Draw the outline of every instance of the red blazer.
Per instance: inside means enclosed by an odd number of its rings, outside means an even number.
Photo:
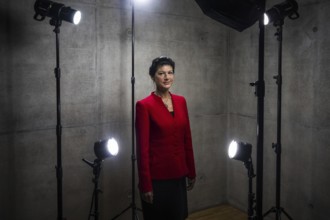
[[[195,178],[196,174],[195,169],[193,152],[191,134],[187,106],[184,97],[171,94],[174,112],[174,116],[169,112],[159,96],[152,94],[136,103],[136,127],[137,149],[137,156],[139,180],[139,187],[142,192],[147,192],[152,191],[152,180],[172,179],[186,176],[190,178]]]

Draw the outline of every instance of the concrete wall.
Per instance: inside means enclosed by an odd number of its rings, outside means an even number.
[[[249,83],[257,81],[258,61],[258,24],[242,32],[237,32],[205,16],[193,0],[153,0],[147,5],[136,5],[135,18],[135,53],[136,101],[147,95],[155,88],[147,73],[151,60],[160,55],[170,56],[177,62],[176,81],[172,91],[187,97],[190,116],[198,177],[195,189],[189,193],[189,209],[193,211],[227,202],[243,210],[247,209],[247,171],[240,162],[227,159],[226,150],[231,139],[236,138],[253,144],[253,158],[255,162],[257,100]],[[82,22],[77,26],[64,22],[61,27],[60,44],[62,77],[61,81],[63,178],[63,200],[64,216],[68,219],[83,219],[88,217],[93,188],[93,171],[82,159],[94,160],[93,146],[95,141],[113,136],[118,139],[121,148],[118,156],[104,160],[100,180],[100,186],[104,192],[100,196],[100,207],[101,219],[110,219],[130,204],[132,195],[131,182],[132,111],[131,98],[131,6],[129,0],[72,0],[62,2],[83,12]],[[48,21],[38,22],[34,20],[33,0],[21,1],[0,1],[0,176],[0,207],[1,219],[11,220],[32,219],[53,219],[57,217],[56,148],[56,83],[53,70],[55,66],[55,35]],[[293,21],[286,18],[283,35],[282,166],[282,207],[296,220],[326,220],[330,214],[328,207],[330,200],[329,148],[330,122],[329,59],[330,47],[328,26],[330,3],[325,0],[301,0],[299,4],[300,19]],[[274,27],[270,26],[266,28],[265,51],[265,77],[266,85],[265,108],[264,175],[264,213],[275,204],[275,154],[270,145],[276,141],[276,115],[277,87],[273,76],[277,74],[277,44]],[[119,219],[130,219],[131,209]],[[267,3],[268,7],[280,2],[273,0]],[[265,219],[275,219],[273,213]]]
[[[283,28],[283,56],[282,121],[282,158],[281,205],[292,218],[301,220],[328,219],[330,214],[329,210],[330,192],[328,188],[330,179],[329,171],[330,167],[329,159],[330,111],[329,99],[330,95],[329,85],[330,79],[329,59],[330,47],[329,34],[330,28],[326,21],[329,20],[330,1],[298,0],[300,17],[298,20],[286,19]],[[231,30],[229,47],[230,59],[230,71],[229,79],[231,92],[228,104],[229,121],[228,126],[228,139],[236,137],[253,144],[253,157],[255,163],[256,143],[256,116],[257,98],[253,95],[254,90],[248,83],[257,81],[258,55],[258,24],[240,34]],[[275,205],[275,163],[276,155],[272,147],[272,143],[276,143],[277,85],[273,76],[277,75],[278,53],[278,42],[275,36],[276,28],[272,26],[267,26],[265,36],[265,79],[266,85],[265,108],[264,165],[264,176],[263,207],[264,213]],[[247,172],[243,165],[235,161],[228,161],[227,192],[229,203],[234,204],[243,209],[247,206],[247,199],[241,196],[247,194]],[[268,8],[282,1],[267,1]],[[275,219],[275,214],[269,214],[266,219]],[[286,219],[283,213],[282,218]]]
[[[101,219],[109,219],[130,205],[132,193],[131,180],[132,113],[131,108],[131,6],[129,0],[73,0],[61,1],[67,5],[81,10],[83,15],[82,22],[77,26],[64,22],[60,28],[61,80],[61,111],[63,131],[62,139],[63,187],[63,204],[64,216],[68,219],[83,219],[88,217],[93,188],[93,170],[82,159],[94,160],[93,146],[95,141],[113,136],[119,141],[120,151],[119,156],[104,160],[100,180],[103,193],[99,196]],[[56,84],[54,72],[55,62],[55,35],[47,17],[42,23],[34,20],[33,0],[22,1],[14,0],[0,2],[1,27],[0,36],[1,47],[0,90],[0,175],[0,207],[1,219],[55,219],[57,215],[56,148]],[[136,5],[135,23],[136,27],[135,52],[136,101],[149,94],[154,88],[148,74],[148,68],[153,58],[162,55],[170,56],[177,62],[176,79],[173,92],[186,96],[190,114],[198,177],[195,189],[189,193],[189,206],[192,211],[226,202],[226,153],[227,95],[228,29],[203,15],[196,3],[188,0],[177,1],[171,0],[156,0],[145,6]],[[130,209],[120,219],[130,219]]]

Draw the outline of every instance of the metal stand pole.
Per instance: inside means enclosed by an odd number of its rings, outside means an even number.
[[[282,149],[281,142],[281,111],[282,89],[282,34],[282,27],[284,23],[283,19],[273,25],[277,26],[277,31],[275,35],[276,36],[279,44],[278,45],[278,75],[273,77],[276,79],[276,83],[278,87],[277,112],[277,143],[272,143],[272,148],[274,148],[276,155],[276,206],[267,211],[264,215],[264,217],[271,213],[275,212],[276,214],[276,220],[282,219],[281,218],[281,214],[282,212],[286,215],[288,219],[292,220],[292,218],[285,211],[281,206],[280,203],[281,176],[281,147]]]
[[[137,214],[138,208],[137,208],[135,200],[136,200],[135,195],[135,164],[136,160],[135,149],[135,81],[134,68],[135,62],[134,63],[135,36],[135,25],[134,27],[135,19],[134,21],[135,17],[134,11],[135,13],[134,4],[134,0],[131,0],[132,8],[132,66],[131,87],[131,92],[132,90],[131,98],[132,96],[131,102],[132,110],[131,108],[132,116],[132,145],[131,154],[132,174],[132,186],[132,199],[131,204],[117,215],[116,216],[112,218],[112,220],[116,219],[119,217],[124,213],[131,208],[132,208],[132,220],[137,220],[139,219]]]
[[[62,143],[61,134],[62,136],[61,114],[61,106],[60,83],[60,79],[61,75],[60,62],[59,39],[60,28],[61,24],[61,20],[55,19],[51,19],[50,24],[55,27],[54,31],[56,35],[56,67],[54,70],[55,75],[56,79],[56,91],[57,113],[57,123],[56,127],[57,143],[57,163],[56,167],[57,187],[57,196],[58,214],[57,219],[59,220],[63,220],[63,209],[62,186],[62,180],[63,176],[62,163],[62,152],[61,154]]]
[[[249,182],[248,197],[248,220],[255,220],[256,218],[254,214],[254,207],[253,205],[255,201],[255,195],[253,192],[253,179],[255,176],[252,162],[252,158],[248,158],[250,159],[246,162],[244,164],[248,171]]]
[[[83,159],[82,160],[93,168],[94,179],[93,177],[94,188],[91,205],[89,215],[88,220],[90,220],[91,217],[94,216],[94,220],[99,220],[99,209],[98,211],[99,204],[98,194],[102,192],[98,187],[98,181],[100,174],[101,169],[101,165],[102,161],[99,159],[95,159],[93,164],[90,161]],[[94,206],[94,212],[92,212],[93,204]]]
[[[260,0],[260,11],[261,11],[259,19],[259,51],[258,80],[254,83],[249,84],[256,87],[255,92],[256,97],[257,95],[257,152],[256,159],[257,163],[256,184],[256,220],[263,220],[262,210],[263,188],[263,152],[264,130],[264,99],[265,93],[264,70],[264,36],[265,28],[263,24],[263,13],[265,10],[265,0]]]

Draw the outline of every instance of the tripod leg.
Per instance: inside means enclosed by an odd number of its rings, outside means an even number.
[[[132,207],[131,205],[129,206],[119,213],[119,214],[112,218],[112,220],[116,219],[128,210]]]
[[[273,212],[276,212],[276,208],[274,207],[273,207],[267,211],[263,216],[264,217],[265,217],[269,214]]]
[[[288,219],[292,220],[294,219],[290,216],[289,215],[282,207],[281,210],[285,215]]]
[[[139,209],[136,207],[137,206],[133,204],[131,205],[133,210],[132,211],[133,218],[131,219],[139,220],[138,214],[137,213]]]
[[[91,216],[94,216],[93,212],[92,214],[93,205],[94,205],[95,191],[93,191],[92,199],[90,208],[88,220],[90,220]]]

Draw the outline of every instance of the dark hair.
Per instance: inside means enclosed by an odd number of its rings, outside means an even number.
[[[153,60],[151,65],[149,69],[149,75],[152,77],[154,77],[158,68],[165,65],[170,65],[173,69],[173,73],[175,69],[175,63],[171,58],[163,56],[156,58]]]

